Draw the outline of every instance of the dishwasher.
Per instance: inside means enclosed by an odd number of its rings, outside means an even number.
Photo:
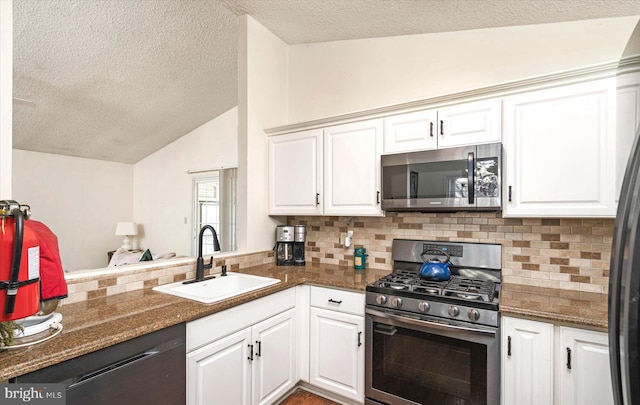
[[[134,404],[173,405],[186,403],[186,324],[180,324],[162,330],[138,337],[128,341],[14,378],[10,383],[64,383],[66,387],[66,405],[106,404]]]

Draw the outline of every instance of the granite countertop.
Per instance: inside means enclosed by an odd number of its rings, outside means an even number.
[[[0,382],[55,364],[173,325],[194,320],[300,284],[309,284],[364,292],[366,285],[389,272],[376,270],[356,271],[351,267],[309,264],[303,267],[264,265],[233,271],[269,277],[279,278],[281,283],[216,303],[205,304],[153,291],[149,288],[61,306],[56,310],[63,315],[61,334],[48,341],[25,348],[0,351]]]
[[[312,264],[303,267],[279,266],[272,264],[242,269],[236,271],[280,279],[281,283],[216,303],[205,304],[153,291],[149,288],[60,306],[58,310],[63,316],[62,324],[64,328],[60,335],[48,341],[21,349],[0,351],[0,382],[110,346],[173,325],[194,320],[300,284],[307,284],[365,292],[366,285],[386,275],[388,271],[369,269],[365,272],[355,271],[352,267]],[[565,322],[588,327],[607,328],[607,300],[606,295],[505,284],[501,288],[500,308],[503,315],[527,316],[555,322]]]
[[[500,310],[503,315],[533,317],[552,322],[576,324],[574,326],[604,329],[608,328],[608,295],[604,294],[560,289],[554,289],[512,284],[502,284],[500,295]]]

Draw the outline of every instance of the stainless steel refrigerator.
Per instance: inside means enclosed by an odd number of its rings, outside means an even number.
[[[609,327],[610,363],[615,405],[640,405],[640,242],[640,145],[638,127],[640,119],[640,80],[640,22],[628,42],[619,64],[617,73],[618,99],[617,130],[619,134],[634,132],[635,138],[624,177],[615,224],[612,247],[609,288]],[[624,89],[633,91],[635,87],[635,97],[622,97]]]

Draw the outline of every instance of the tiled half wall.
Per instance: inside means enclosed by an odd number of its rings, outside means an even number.
[[[500,213],[453,213],[449,214],[397,213],[387,213],[386,217],[328,217],[300,216],[288,218],[288,225],[307,225],[306,261],[310,262],[352,266],[354,247],[365,247],[367,254],[367,268],[392,269],[391,251],[392,239],[397,238],[468,242],[497,243],[503,246],[502,264],[503,282],[536,286],[603,293],[607,292],[614,219],[556,219],[524,218],[510,219],[502,218]],[[341,243],[340,235],[348,230],[354,231],[353,245],[346,249]]]
[[[191,262],[169,266],[158,261],[158,266],[151,265],[149,268],[127,271],[126,266],[113,273],[67,280],[68,290],[68,297],[62,300],[59,305],[69,304],[82,301],[105,297],[121,293],[149,288],[159,285],[195,278],[195,259]],[[241,268],[246,268],[275,262],[274,253],[269,251],[234,256],[233,255],[215,259],[213,269],[205,271],[205,275],[219,273],[222,265],[227,265],[229,271],[236,271]]]

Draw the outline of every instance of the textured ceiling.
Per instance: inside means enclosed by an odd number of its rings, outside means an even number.
[[[507,26],[536,24],[588,19],[626,16],[640,14],[640,0],[219,0],[237,15],[248,14],[288,44],[297,44],[380,37],[466,30]]]
[[[236,105],[237,101],[237,16],[214,0],[146,0],[142,1],[96,0],[84,1],[14,0],[14,97],[33,101],[37,106],[32,107],[14,103],[14,148],[130,163],[136,162]]]
[[[289,44],[295,44],[554,22],[640,14],[640,0],[280,0],[14,0],[14,97],[35,102],[35,107],[23,102],[14,103],[14,148],[130,163],[134,163],[229,109],[237,104],[237,15],[248,14]]]

